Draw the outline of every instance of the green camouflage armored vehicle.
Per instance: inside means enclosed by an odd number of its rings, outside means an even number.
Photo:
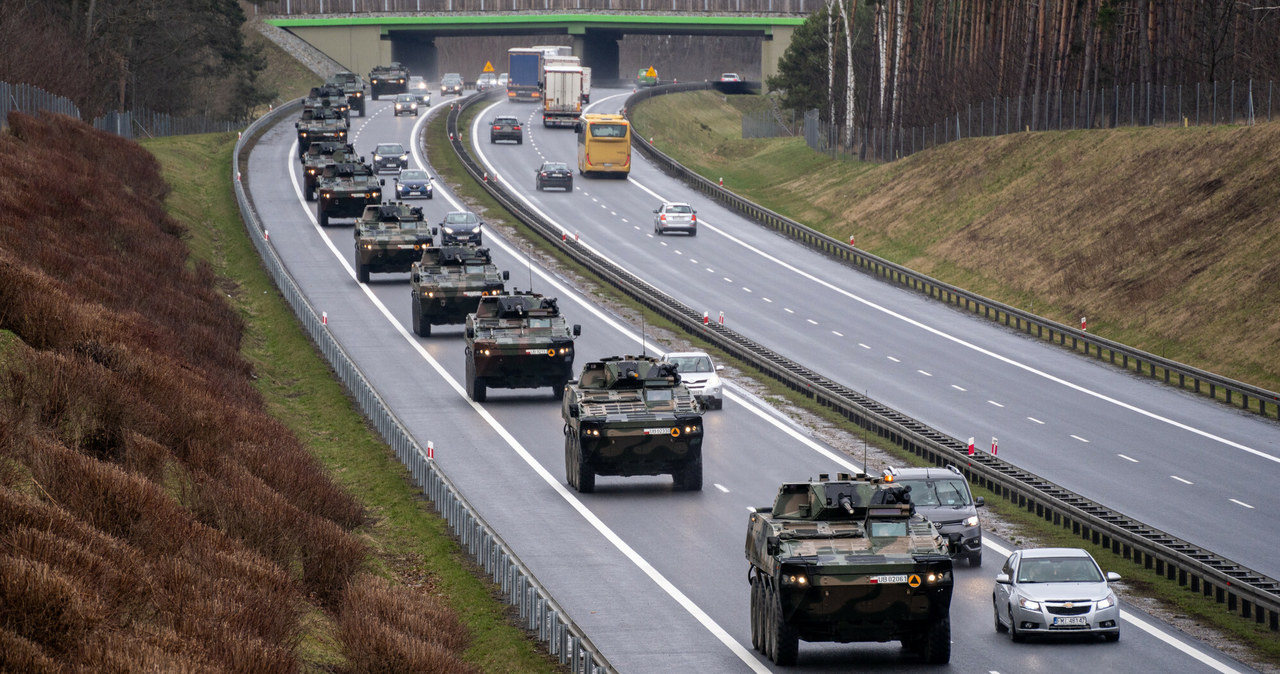
[[[505,293],[504,281],[510,278],[507,271],[500,271],[491,262],[489,249],[468,245],[445,245],[422,250],[421,260],[414,263],[411,270],[411,309],[414,333],[423,337],[431,336],[431,325],[463,324],[468,315],[476,312],[482,298]]]
[[[953,583],[949,544],[932,523],[915,513],[910,500],[910,487],[889,485],[878,480],[841,474],[833,481],[824,474],[816,481],[782,484],[772,507],[757,508],[750,516],[745,553],[750,566],[752,645],[779,666],[796,663],[799,640],[822,642],[901,641],[904,648],[934,665],[950,661],[950,606]]]
[[[595,475],[635,476],[672,474],[677,489],[700,491],[703,480],[702,442],[703,438],[702,407],[681,380],[675,365],[650,356],[614,356],[585,364],[578,380],[567,385],[562,403],[562,416],[565,422],[565,451],[567,478],[570,485],[584,494],[594,491]]]
[[[549,298],[535,292],[515,292],[481,298],[475,312],[467,316],[465,326],[466,389],[472,400],[482,402],[487,398],[487,388],[534,388],[550,386],[556,398],[563,395],[565,383],[571,378],[574,354],[573,340],[581,333],[580,325],[570,327],[560,313],[556,298]]]
[[[375,176],[371,167],[363,163],[336,163],[322,174],[317,190],[318,194],[317,215],[320,226],[327,226],[331,218],[359,218],[364,212],[365,206],[372,204],[376,205],[381,203],[381,191],[382,181]]]
[[[353,145],[326,141],[322,142],[309,144],[307,151],[302,155],[301,160],[303,168],[304,196],[307,201],[314,201],[316,197],[316,188],[327,166],[332,166],[337,163],[356,161],[356,155]]]
[[[376,205],[366,205],[354,228],[357,280],[362,283],[368,283],[370,273],[385,273],[408,272],[420,257],[423,250],[432,246],[432,237],[420,207],[413,207],[401,202]]]
[[[340,71],[326,80],[326,84],[333,84],[338,86],[346,97],[349,109],[359,113],[362,117],[365,116],[365,95],[363,79],[355,73],[347,71]]]
[[[398,62],[393,62],[388,66],[375,66],[371,71],[369,77],[371,98],[377,100],[381,95],[406,93],[409,79],[409,72]]]
[[[349,127],[347,119],[340,113],[328,106],[321,106],[305,112],[302,119],[295,123],[300,156],[306,152],[310,143],[327,141],[345,143]]]
[[[313,87],[303,102],[303,112],[304,118],[309,110],[313,110],[323,107],[329,107],[346,117],[350,108],[346,96],[341,87],[336,84],[327,83],[319,87]]]

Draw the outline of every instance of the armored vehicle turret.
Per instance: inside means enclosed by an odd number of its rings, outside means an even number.
[[[487,398],[487,388],[534,388],[550,386],[556,398],[563,396],[565,383],[571,378],[574,355],[574,338],[582,333],[579,325],[569,326],[561,315],[556,298],[545,297],[538,293],[514,291],[503,295],[481,297],[475,313],[467,315],[465,327],[466,388],[472,400],[482,402]]]
[[[703,438],[702,407],[682,382],[675,365],[650,356],[614,356],[586,364],[578,380],[567,385],[562,404],[565,434],[566,471],[569,484],[585,494],[594,491],[595,475],[635,476],[671,474],[677,488],[694,491],[701,489],[703,478],[702,444]]]
[[[407,272],[420,257],[423,250],[432,246],[432,237],[420,207],[413,207],[401,202],[376,205],[366,205],[354,228],[357,280],[362,283],[368,283],[370,273],[384,273]]]
[[[351,111],[358,112],[361,116],[365,116],[365,89],[363,79],[355,73],[347,71],[339,71],[326,80],[326,84],[335,84],[343,91]]]
[[[500,271],[492,264],[489,249],[468,245],[445,245],[422,250],[421,260],[414,263],[411,270],[411,309],[414,333],[424,337],[431,336],[431,325],[463,324],[468,315],[476,312],[482,298],[504,294],[508,271]]]
[[[326,167],[339,163],[356,161],[357,157],[353,146],[349,144],[327,141],[316,143],[311,143],[301,158],[303,173],[304,187],[303,191],[306,201],[314,201],[316,197],[316,189]]]
[[[932,523],[915,513],[910,500],[910,487],[894,486],[863,476],[838,475],[834,481],[824,474],[815,481],[782,484],[771,507],[757,508],[750,516],[745,548],[751,587],[751,630],[753,646],[778,665],[795,664],[799,640],[824,642],[901,641],[904,648],[934,665],[950,661],[950,631],[949,610],[953,586],[952,565],[947,541]]]
[[[323,107],[328,107],[347,117],[350,107],[347,101],[347,97],[340,86],[335,83],[327,83],[319,87],[312,87],[303,102],[303,118],[307,119],[307,112]]]
[[[375,66],[371,71],[369,76],[371,97],[375,100],[380,96],[386,94],[398,94],[406,92],[410,73],[398,62],[391,62],[390,66]]]
[[[363,214],[365,206],[372,204],[380,204],[382,181],[375,176],[371,167],[365,164],[356,162],[335,163],[323,172],[317,188],[318,195],[317,214],[320,226],[327,226],[331,218],[357,218]]]
[[[347,119],[340,113],[328,106],[322,106],[305,113],[303,118],[295,123],[300,155],[306,152],[310,143],[327,141],[345,143],[349,127]]]

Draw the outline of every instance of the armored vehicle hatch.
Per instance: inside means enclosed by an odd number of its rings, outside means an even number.
[[[368,283],[370,273],[384,273],[407,272],[420,257],[423,250],[432,246],[432,238],[421,208],[397,202],[377,205],[366,205],[354,229],[357,278],[360,283]]]
[[[359,218],[363,213],[366,205],[381,203],[381,180],[375,177],[372,168],[362,163],[344,162],[325,169],[321,176],[318,186],[317,216],[320,226],[327,226],[331,218]]]
[[[480,402],[486,400],[488,388],[534,388],[550,386],[555,397],[563,396],[565,383],[571,378],[574,354],[573,339],[581,333],[580,325],[569,326],[561,315],[556,298],[545,297],[536,292],[514,292],[480,298],[475,313],[467,315],[465,327],[466,351],[466,380],[468,393],[473,400]]]
[[[505,281],[510,278],[507,271],[499,271],[491,261],[489,249],[468,245],[444,245],[423,250],[421,259],[413,264],[411,271],[411,291],[413,327],[415,333],[423,337],[431,336],[431,325],[456,324],[464,323],[468,315],[476,312],[483,297],[496,296],[505,293]]]

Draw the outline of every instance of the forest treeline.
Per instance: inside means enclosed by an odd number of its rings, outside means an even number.
[[[251,109],[270,100],[275,93],[267,90],[258,77],[267,65],[261,50],[244,39],[245,14],[238,0],[9,0],[0,11],[0,81],[30,84],[71,99],[89,119],[110,110],[148,109],[177,116],[200,115],[216,119],[244,120]]]
[[[783,92],[783,106],[801,111],[816,108],[846,129],[857,127],[898,128],[928,125],[968,104],[995,98],[1033,101],[1062,92],[1084,93],[1118,85],[1187,85],[1272,80],[1280,73],[1280,4],[1272,0],[831,0],[800,27],[779,65],[779,74],[767,81],[769,89]]]

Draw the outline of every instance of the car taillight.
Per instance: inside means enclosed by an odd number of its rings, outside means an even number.
[[[493,130],[501,130],[501,127],[497,125],[496,124],[493,128]]]
[[[692,215],[691,218],[692,222],[696,223],[697,220],[696,215]]]
[[[513,130],[519,130],[522,128],[518,125],[514,125],[516,126],[513,126]]]
[[[659,219],[661,220],[659,221],[665,221],[666,219],[665,214],[661,214]]]

